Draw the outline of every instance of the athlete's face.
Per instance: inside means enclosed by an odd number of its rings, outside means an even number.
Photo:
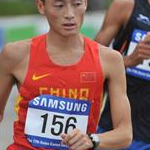
[[[45,14],[50,25],[51,29],[51,31],[64,36],[69,36],[76,35],[78,32],[80,28],[83,21],[85,12],[87,7],[87,0],[45,0],[45,3],[43,3],[39,0],[37,0],[37,5],[40,12],[40,13]]]

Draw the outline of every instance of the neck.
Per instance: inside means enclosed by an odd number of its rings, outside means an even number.
[[[149,6],[150,4],[150,0],[148,0]]]
[[[75,49],[79,47],[82,47],[84,44],[83,36],[80,34],[79,34],[72,36],[66,37],[68,36],[63,36],[56,34],[52,34],[54,33],[49,32],[47,36],[47,46],[49,50],[52,47],[54,47],[60,50],[61,51],[66,51],[72,49],[72,48]]]

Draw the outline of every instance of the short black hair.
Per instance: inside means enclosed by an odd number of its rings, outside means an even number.
[[[45,3],[45,0],[41,0],[41,1]]]

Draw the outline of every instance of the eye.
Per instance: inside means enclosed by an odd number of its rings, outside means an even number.
[[[55,5],[55,7],[60,8],[64,7],[62,6],[64,5]]]
[[[83,3],[80,1],[76,1],[76,3],[75,1],[73,5],[75,6],[79,6]]]
[[[54,7],[58,8],[62,8],[64,5],[65,4],[58,2],[60,3],[56,3],[55,2]]]

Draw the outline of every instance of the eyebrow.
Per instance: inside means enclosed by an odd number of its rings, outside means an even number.
[[[65,0],[54,0],[54,2],[63,2]]]
[[[84,1],[82,0],[72,0],[75,1]]]
[[[66,0],[54,0],[54,2],[64,2]],[[71,0],[74,1],[83,1],[81,0]]]
[[[74,1],[83,1],[81,0],[71,0]]]

